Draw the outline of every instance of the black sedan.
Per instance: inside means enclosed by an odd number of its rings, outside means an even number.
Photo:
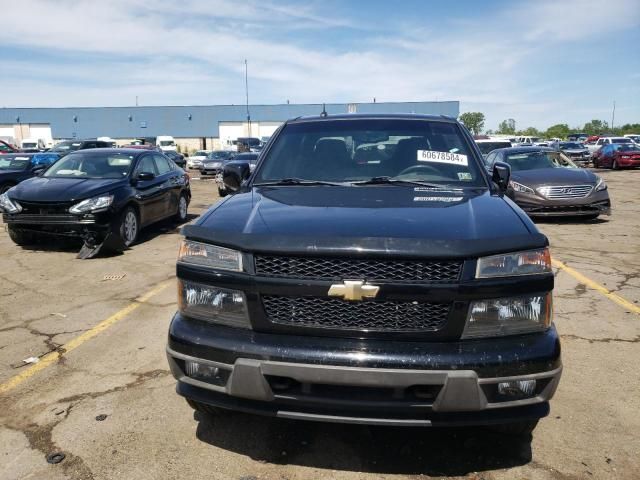
[[[59,159],[60,155],[53,153],[12,153],[0,156],[0,194],[4,193],[11,188],[21,182],[36,175]]]
[[[181,154],[175,151],[163,151],[165,152],[161,152],[168,157],[178,166],[183,169],[187,168],[186,167],[186,161],[184,155]]]
[[[188,175],[160,152],[130,149],[92,149],[74,152],[65,156],[37,177],[26,180],[0,196],[0,207],[11,238],[16,244],[23,245],[35,243],[45,235],[71,236],[82,239],[85,245],[79,254],[79,258],[89,258],[96,255],[103,246],[110,250],[120,251],[135,243],[141,228],[166,218],[173,217],[180,222],[185,222],[191,195]]]
[[[490,153],[486,160],[488,168],[492,168],[495,162],[505,162],[511,166],[511,176],[507,193],[529,216],[582,216],[593,219],[602,214],[609,215],[611,206],[607,186],[603,179],[588,170],[577,168],[569,168],[561,166],[554,160],[555,150],[544,147],[517,147],[496,150]]]

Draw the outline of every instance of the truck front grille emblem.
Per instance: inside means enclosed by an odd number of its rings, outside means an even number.
[[[365,284],[363,280],[346,280],[341,284],[332,284],[327,295],[332,296],[341,297],[346,300],[353,301],[361,301],[365,298],[374,298],[378,295],[379,287],[377,286]]]

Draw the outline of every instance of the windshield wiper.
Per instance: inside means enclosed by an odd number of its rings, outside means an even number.
[[[254,186],[284,186],[288,185],[303,186],[321,185],[338,186],[349,186],[351,183],[338,182],[334,182],[318,180],[308,180],[296,178],[284,178],[279,180],[263,182],[259,183],[255,183]]]
[[[363,181],[352,182],[353,185],[369,185],[400,184],[417,186],[428,187],[438,189],[447,189],[447,187],[443,185],[434,184],[425,182],[418,181],[414,181],[398,179],[387,176],[380,176],[376,177],[372,177],[371,179]]]

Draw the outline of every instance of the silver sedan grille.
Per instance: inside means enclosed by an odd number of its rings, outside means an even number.
[[[591,192],[594,186],[590,185],[575,185],[573,186],[544,186],[537,189],[540,194],[549,199],[563,199],[582,198],[587,197]]]

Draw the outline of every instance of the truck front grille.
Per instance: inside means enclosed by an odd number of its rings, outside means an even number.
[[[262,300],[268,320],[276,324],[304,327],[345,330],[380,332],[433,332],[443,328],[448,320],[450,304],[438,303],[391,301],[375,301],[353,302],[321,297],[294,297],[263,295]]]
[[[410,283],[456,283],[459,279],[462,265],[462,261],[440,260],[386,260],[319,257],[255,255],[256,274],[270,277],[311,279],[320,280],[330,280],[359,279],[372,282],[397,283],[405,282]]]

